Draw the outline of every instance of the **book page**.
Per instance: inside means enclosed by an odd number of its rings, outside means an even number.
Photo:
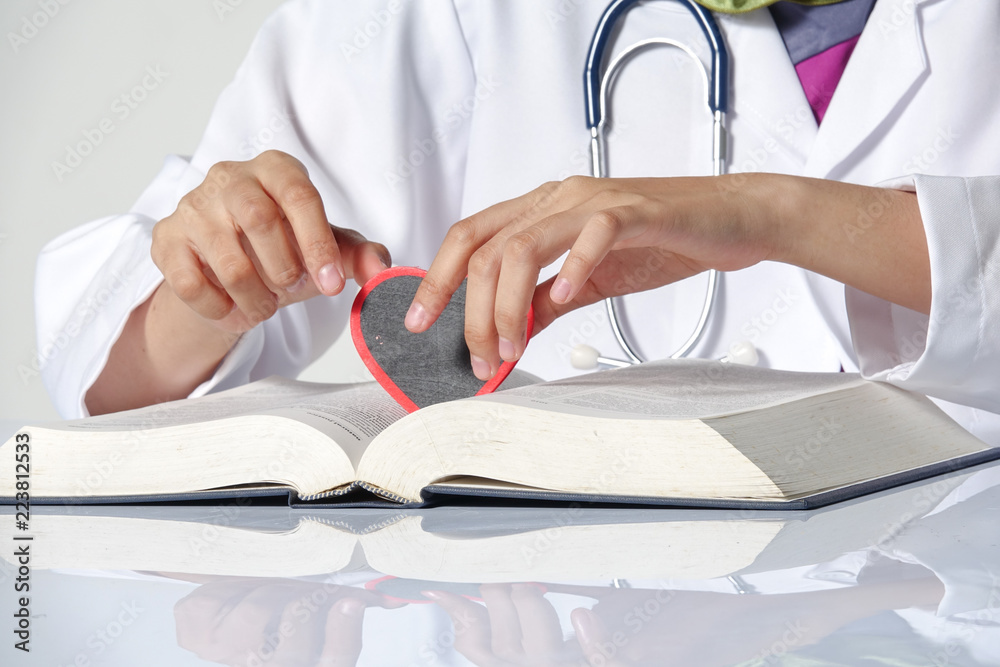
[[[375,382],[353,387],[330,396],[305,396],[295,403],[261,413],[282,416],[307,424],[322,432],[340,445],[355,468],[372,439],[393,423],[407,414],[405,410]]]
[[[132,410],[74,420],[46,424],[46,428],[58,430],[131,431],[199,423],[250,414],[260,414],[282,406],[289,406],[310,398],[339,401],[339,395],[373,383],[353,384],[327,384],[302,382],[276,377],[271,377],[232,389],[210,394],[194,399],[183,399]]]
[[[812,373],[783,371],[697,359],[681,359],[651,362],[627,368],[599,372],[553,382],[507,390],[473,400],[495,401],[571,414],[626,418],[673,419],[703,419],[748,411],[864,384],[858,373]]]
[[[306,383],[277,377],[272,377],[233,389],[193,399],[185,399],[134,410],[47,425],[51,430],[113,432],[147,430],[210,422],[229,418],[253,415],[273,415],[288,418],[315,428],[340,446],[355,467],[372,438],[407,413],[377,383],[343,384]]]

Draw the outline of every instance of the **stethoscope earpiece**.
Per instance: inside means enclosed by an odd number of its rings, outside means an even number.
[[[579,370],[593,370],[602,366],[609,368],[622,368],[632,366],[635,362],[603,357],[596,348],[585,344],[578,344],[571,350],[570,362],[573,367]],[[717,360],[723,363],[730,363],[749,366],[756,366],[760,360],[756,347],[749,341],[744,340],[735,342],[730,346],[727,354]]]

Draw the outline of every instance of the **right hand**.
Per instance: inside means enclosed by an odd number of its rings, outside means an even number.
[[[181,575],[181,579],[208,581],[175,604],[174,613],[178,645],[205,660],[227,665],[253,664],[250,655],[257,658],[256,664],[265,664],[271,667],[352,667],[356,665],[362,650],[364,616],[368,606],[394,610],[405,604],[363,589],[334,584],[274,578],[201,578]]]
[[[182,198],[175,212],[154,226],[151,256],[172,292],[193,311],[224,332],[240,333],[271,317],[281,307],[321,294],[331,296],[341,293],[347,279],[354,278],[360,285],[392,263],[384,245],[369,242],[356,231],[335,227],[328,222],[321,198],[302,163],[286,153],[270,150],[246,162],[219,162],[210,169],[204,182]]]

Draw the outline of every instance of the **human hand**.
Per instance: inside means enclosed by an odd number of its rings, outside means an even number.
[[[492,667],[534,666],[567,667],[580,665],[582,654],[574,641],[565,641],[559,620],[554,608],[544,597],[541,587],[529,583],[485,584],[479,588],[484,604],[480,604],[453,593],[442,591],[428,591],[423,593],[448,613],[453,625],[455,650],[474,664]]]
[[[502,360],[515,361],[522,355],[526,344],[526,319],[529,306],[534,305],[536,332],[566,312],[614,296],[651,289],[686,278],[708,269],[729,270],[744,268],[771,257],[781,233],[759,215],[758,199],[769,196],[767,182],[755,176],[755,188],[725,187],[725,178],[672,178],[604,179],[577,177],[545,185],[521,197],[498,204],[453,225],[421,284],[405,321],[409,331],[425,331],[439,315],[458,286],[468,273],[465,332],[476,376],[485,380],[496,373]],[[558,275],[537,286],[539,271],[569,250]]]
[[[280,307],[322,294],[332,296],[342,292],[347,278],[355,278],[361,284],[392,263],[384,245],[369,242],[357,232],[329,225],[321,198],[302,163],[290,155],[272,149],[246,162],[220,162],[210,169],[204,182],[182,198],[176,211],[153,227],[152,257],[173,294],[196,313],[227,333],[240,333],[271,317]]]
[[[178,602],[174,610],[178,644],[203,659],[228,665],[245,664],[249,656],[254,656],[262,664],[287,667],[331,667],[356,665],[362,649],[362,627],[366,607],[396,608],[403,605],[368,591],[350,587],[282,579],[234,579],[217,580],[206,583]]]

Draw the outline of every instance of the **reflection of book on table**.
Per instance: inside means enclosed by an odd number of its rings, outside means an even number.
[[[808,507],[828,503],[1000,456],[953,422],[926,398],[849,374],[792,373],[706,361],[686,360],[656,363],[512,389],[500,393],[431,406],[406,416],[376,385],[321,385],[272,379],[213,395],[107,416],[21,429],[30,438],[31,490],[33,501],[106,502],[290,493],[295,501],[376,501],[414,504],[456,495],[744,507]],[[14,471],[15,437],[0,448],[0,466]],[[0,497],[14,497],[13,475],[0,476]]]
[[[354,508],[313,514],[273,507],[226,506],[222,508],[125,506],[77,508],[68,516],[43,507],[32,514],[32,535],[45,549],[33,553],[33,566],[40,569],[127,570],[255,577],[293,577],[325,574],[367,566],[379,573],[415,580],[487,583],[526,581],[566,582],[621,577],[635,580],[704,579],[793,568],[833,560],[845,553],[883,546],[899,532],[885,523],[906,516],[910,523],[920,520],[918,508],[928,511],[968,476],[960,474],[809,512],[736,512],[725,510],[522,508],[471,512],[462,507],[416,513]]]

